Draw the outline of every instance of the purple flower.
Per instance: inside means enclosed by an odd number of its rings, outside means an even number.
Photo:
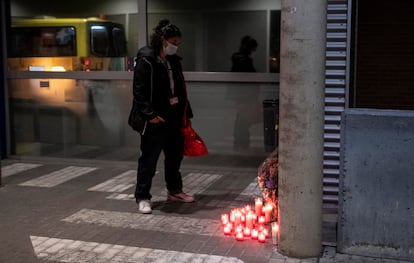
[[[278,183],[278,159],[275,157],[269,157],[259,166],[258,173],[258,179],[259,187],[262,189],[263,193],[267,192],[269,191],[273,193],[277,191]]]
[[[270,180],[267,180],[265,186],[267,187],[265,188],[271,189],[275,188],[275,183],[272,179],[268,179]]]

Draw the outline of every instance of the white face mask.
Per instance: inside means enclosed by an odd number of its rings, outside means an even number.
[[[176,54],[178,47],[178,46],[172,44],[167,41],[167,46],[165,47],[163,47],[163,49],[165,53],[165,54],[169,55],[173,55]]]

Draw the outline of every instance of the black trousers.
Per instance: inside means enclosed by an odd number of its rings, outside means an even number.
[[[141,137],[141,143],[140,147],[141,151],[141,155],[138,160],[137,181],[135,192],[135,198],[137,201],[142,200],[150,200],[152,196],[150,192],[152,184],[152,180],[155,174],[157,163],[162,150],[165,156],[164,165],[164,174],[167,190],[171,193],[177,193],[182,191],[182,177],[180,172],[180,168],[183,157],[183,150],[184,140],[182,132],[179,127],[171,127],[165,124],[165,123],[153,124],[148,123],[145,133]]]

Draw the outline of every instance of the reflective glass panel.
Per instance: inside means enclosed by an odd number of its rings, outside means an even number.
[[[280,1],[269,1],[265,0],[253,1],[205,1],[201,3],[197,1],[180,1],[154,0],[148,2],[148,34],[150,38],[154,28],[161,19],[167,19],[181,29],[183,35],[181,44],[178,52],[183,58],[183,67],[185,71],[218,72],[230,72],[232,67],[232,55],[240,50],[243,37],[249,36],[258,42],[257,48],[250,54],[256,72],[279,72],[279,64],[280,26]],[[277,31],[271,32],[275,27]]]
[[[135,161],[138,156],[140,136],[128,126],[127,121],[131,103],[131,80],[94,80],[72,79],[10,79],[9,84],[10,117],[12,140],[12,153],[19,155],[102,159]],[[264,129],[264,117],[269,108],[264,107],[263,101],[277,97],[278,86],[273,84],[262,84],[188,82],[188,94],[194,113],[193,126],[205,141],[211,153],[222,154],[260,156],[266,155],[266,146],[269,142],[274,143],[275,130],[266,133]],[[274,129],[278,123],[273,122],[266,125]],[[279,110],[273,107],[272,112]]]

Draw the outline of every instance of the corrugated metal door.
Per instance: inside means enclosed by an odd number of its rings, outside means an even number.
[[[345,91],[346,87],[347,46],[348,12],[348,4],[347,0],[328,0],[327,21],[326,66],[325,89],[325,113],[324,136],[324,158],[323,199],[324,207],[329,208],[337,208],[338,204],[338,191],[339,173],[340,151],[340,136],[341,114],[344,110],[346,101]]]

